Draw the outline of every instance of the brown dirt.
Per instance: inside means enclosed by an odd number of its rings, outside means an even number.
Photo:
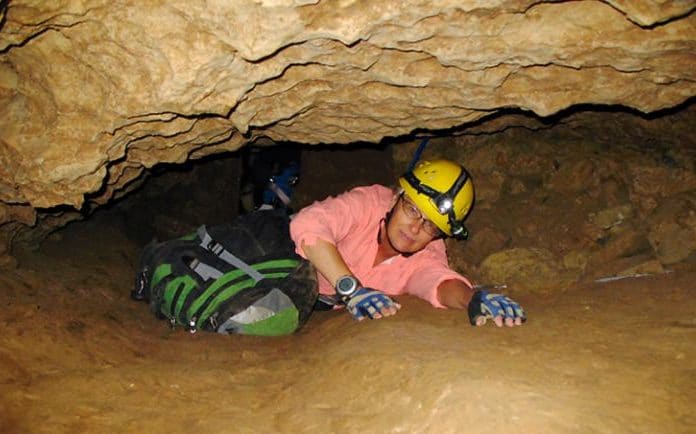
[[[401,298],[404,309],[392,319],[355,323],[344,312],[315,313],[303,330],[293,336],[278,338],[190,334],[155,319],[145,305],[128,299],[137,247],[124,236],[120,224],[104,217],[77,224],[45,243],[39,252],[20,254],[20,269],[0,275],[0,326],[0,433],[112,432],[332,433],[466,433],[491,432],[572,433],[690,433],[696,428],[693,404],[696,400],[696,271],[683,270],[659,276],[580,285],[549,295],[517,294],[530,318],[526,325],[517,329],[471,328],[463,312],[433,309],[418,299]]]

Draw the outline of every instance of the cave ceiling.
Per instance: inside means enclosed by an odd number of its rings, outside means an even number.
[[[513,0],[482,1],[440,0],[327,1],[311,0],[190,0],[146,1],[66,0],[10,0],[0,4],[0,223],[36,224],[37,210],[105,203],[129,190],[147,169],[161,162],[177,163],[235,149],[260,137],[311,144],[328,143],[375,142],[420,131],[459,127],[509,108],[546,117],[578,105],[619,105],[645,114],[680,105],[696,94],[696,22],[694,1],[555,1]]]

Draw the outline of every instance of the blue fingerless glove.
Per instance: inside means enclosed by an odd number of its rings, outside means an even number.
[[[367,316],[372,319],[383,309],[396,306],[394,302],[391,298],[379,291],[369,288],[362,287],[358,289],[348,301],[346,304],[348,310],[356,320],[360,320]]]
[[[468,313],[471,325],[476,325],[476,320],[481,316],[490,319],[500,316],[505,320],[509,318],[513,320],[520,318],[522,322],[526,321],[526,314],[520,305],[512,300],[508,297],[500,294],[491,294],[484,290],[480,290],[475,292],[468,306]]]

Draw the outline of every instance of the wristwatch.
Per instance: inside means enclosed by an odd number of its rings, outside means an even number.
[[[347,302],[359,288],[359,282],[354,276],[350,275],[346,275],[339,278],[336,283],[335,290],[338,297],[343,303],[347,303]]]

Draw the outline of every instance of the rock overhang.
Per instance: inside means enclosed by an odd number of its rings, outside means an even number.
[[[6,1],[0,15],[0,162],[0,223],[35,224],[35,211],[66,205],[79,211],[87,201],[99,205],[127,192],[146,169],[162,162],[176,163],[238,148],[260,136],[308,144],[374,142],[420,130],[436,130],[462,126],[504,109],[517,108],[545,117],[579,104],[620,105],[647,113],[675,106],[696,95],[696,28],[692,2],[572,1],[501,0],[494,2],[424,1],[269,1],[183,2],[114,5],[102,0],[37,3],[25,1]]]

